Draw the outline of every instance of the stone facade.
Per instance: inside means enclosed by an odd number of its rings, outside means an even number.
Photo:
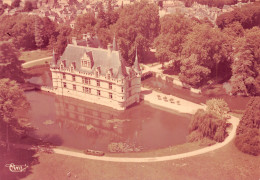
[[[127,67],[125,62],[120,53],[116,48],[115,42],[113,42],[113,46],[109,44],[108,49],[95,48],[77,45],[75,44],[69,44],[66,48],[62,56],[57,60],[55,53],[54,54],[50,69],[52,73],[53,89],[56,94],[75,98],[90,102],[112,107],[113,108],[119,110],[123,110],[132,104],[140,101],[141,83],[141,70],[139,66],[137,55],[133,67]]]

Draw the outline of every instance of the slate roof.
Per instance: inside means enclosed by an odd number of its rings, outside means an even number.
[[[57,66],[60,66],[61,62],[61,61],[66,60],[66,67],[70,67],[73,62],[75,62],[76,66],[75,70],[77,70],[81,72],[92,73],[99,67],[100,67],[100,74],[102,75],[106,75],[111,68],[112,72],[112,77],[117,78],[122,78],[127,76],[128,75],[126,69],[126,64],[124,60],[121,56],[119,52],[120,51],[113,51],[109,53],[109,50],[105,49],[80,46],[69,44],[68,45],[63,54],[60,58],[57,63]],[[83,67],[81,67],[81,59],[85,53],[86,54],[90,57],[90,58],[93,63],[93,65],[91,69]]]

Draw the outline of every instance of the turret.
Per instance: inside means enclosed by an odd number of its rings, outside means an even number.
[[[51,64],[52,66],[56,66],[57,62],[58,58],[57,60],[57,55],[53,47],[53,56]]]
[[[133,69],[138,73],[142,72],[141,71],[141,68],[140,68],[138,60],[137,50],[136,48],[136,52],[135,61],[133,65]]]
[[[117,51],[117,48],[115,36],[114,34],[113,43],[113,51]]]

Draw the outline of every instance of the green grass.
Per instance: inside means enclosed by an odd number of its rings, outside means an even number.
[[[239,179],[244,180],[259,179],[260,175],[258,164],[259,164],[259,157],[251,156],[238,151],[233,142],[232,142],[218,150],[201,155],[182,159],[162,162],[146,163],[123,163],[99,161],[90,160],[55,154],[51,154],[39,153],[39,162],[31,166],[31,173],[24,178],[28,180],[41,179],[80,179],[97,180],[124,179],[131,180],[140,179],[155,180],[159,179],[168,180],[176,179],[185,180],[204,180],[208,179],[213,180],[231,180]]]
[[[21,56],[20,54],[19,60],[21,60],[27,62],[34,60],[35,60],[47,57],[52,56],[52,52],[49,50],[41,50],[37,49],[39,50],[29,51],[25,51],[21,52]]]

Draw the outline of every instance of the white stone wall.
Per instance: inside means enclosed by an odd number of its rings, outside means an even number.
[[[55,90],[55,94],[67,96],[91,102],[108,106],[120,110],[124,110],[128,106],[136,102],[139,102],[140,98],[141,84],[141,76],[135,76],[130,79],[126,78],[122,84],[120,81],[114,80],[108,80],[101,76],[97,78],[91,75],[82,74],[78,73],[74,73],[67,71],[61,71],[58,69],[51,69],[53,81],[53,87]],[[91,88],[91,94],[83,92],[83,87]],[[90,78],[90,83],[88,84],[83,83],[82,78]],[[97,86],[97,80],[101,81],[100,82],[100,86]],[[112,89],[109,88],[109,83],[113,84],[112,85]],[[73,85],[76,85],[76,90],[73,89]],[[100,90],[100,96],[98,96],[98,90]],[[108,96],[112,93],[112,99]],[[64,83],[66,83],[66,88],[63,87]],[[131,81],[131,85],[129,88],[129,81]],[[65,74],[66,78],[63,78],[63,74]],[[73,81],[73,76],[75,76],[75,81]],[[121,91],[123,86],[123,92]],[[129,97],[129,91],[131,92]]]

